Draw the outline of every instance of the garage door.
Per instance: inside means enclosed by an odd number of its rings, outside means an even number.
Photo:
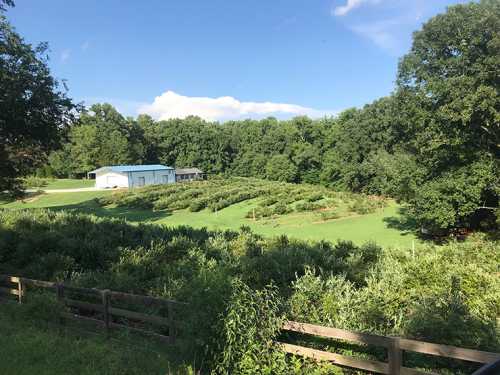
[[[119,180],[117,176],[107,176],[106,183],[107,181],[107,186],[112,187],[118,186]]]

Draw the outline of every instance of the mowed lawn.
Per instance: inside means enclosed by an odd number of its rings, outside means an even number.
[[[176,211],[171,215],[156,221],[170,226],[181,225],[189,225],[195,227],[207,227],[213,229],[237,229],[244,225],[249,226],[254,232],[269,236],[284,235],[301,239],[334,241],[339,240],[350,240],[358,244],[373,241],[381,245],[408,248],[417,242],[416,237],[408,231],[394,228],[388,222],[397,223],[401,218],[399,212],[400,206],[393,202],[387,207],[371,214],[350,216],[332,220],[324,221],[315,212],[293,213],[281,216],[274,219],[264,219],[256,220],[244,218],[245,214],[256,204],[252,202],[245,202],[228,207],[216,213],[206,210],[196,213],[186,210]]]
[[[369,241],[373,241],[383,246],[388,246],[408,248],[419,245],[413,233],[403,228],[398,224],[401,219],[399,212],[400,206],[393,201],[385,208],[374,213],[363,215],[354,214],[350,216],[332,220],[323,221],[318,214],[313,212],[293,213],[273,218],[256,220],[245,218],[246,213],[255,206],[257,202],[247,201],[233,205],[215,213],[208,210],[204,210],[200,212],[191,212],[187,210],[181,210],[170,213],[162,211],[143,210],[120,207],[100,207],[94,199],[111,194],[111,191],[91,191],[87,192],[76,192],[45,194],[18,201],[0,204],[0,208],[18,209],[22,208],[27,209],[49,207],[53,209],[65,209],[94,214],[98,216],[124,218],[132,222],[150,222],[171,226],[186,225],[198,228],[206,227],[210,229],[238,229],[243,225],[247,225],[255,232],[266,236],[287,235],[295,238],[311,240],[326,240],[330,241],[349,240],[359,244]]]
[[[40,189],[46,190],[69,189],[81,188],[94,187],[95,185],[95,180],[79,179],[55,179],[51,180],[44,186]]]

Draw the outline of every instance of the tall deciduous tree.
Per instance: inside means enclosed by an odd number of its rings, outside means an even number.
[[[0,191],[16,191],[19,187],[18,177],[23,175],[42,162],[50,150],[58,146],[62,130],[68,126],[72,119],[75,106],[66,95],[65,91],[51,75],[47,63],[47,45],[43,43],[35,47],[25,42],[21,36],[15,32],[4,16],[0,13]],[[0,1],[0,6],[5,5],[13,5],[12,0]]]
[[[423,224],[444,229],[460,226],[477,226],[481,220],[493,215],[499,203],[500,183],[500,170],[499,166],[500,146],[500,2],[493,0],[483,0],[478,3],[472,3],[450,7],[445,14],[438,15],[427,22],[419,32],[415,32],[412,49],[400,62],[398,81],[401,111],[413,114],[403,126],[420,163],[426,167],[428,172],[428,182],[418,191],[414,204],[414,209]],[[431,201],[441,201],[442,205],[424,204]],[[458,188],[450,190],[450,184]]]

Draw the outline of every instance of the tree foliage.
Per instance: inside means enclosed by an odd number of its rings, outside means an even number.
[[[48,152],[58,146],[63,131],[72,120],[75,107],[65,93],[65,88],[51,76],[47,63],[47,44],[43,43],[37,46],[33,46],[25,42],[21,36],[13,29],[4,16],[0,14],[0,191],[17,189],[19,185],[17,177],[25,174],[44,161]],[[3,1],[0,5],[13,5],[12,1]]]
[[[411,213],[418,224],[428,231],[440,232],[463,228],[494,227],[496,213],[499,205],[500,173],[500,104],[498,72],[500,68],[500,3],[492,0],[484,0],[479,2],[452,6],[446,12],[431,19],[415,34],[411,50],[400,61],[395,93],[360,108],[347,109],[336,117],[313,120],[303,116],[281,121],[271,117],[260,120],[230,121],[220,124],[193,117],[156,121],[144,114],[135,119],[125,118],[109,105],[96,105],[82,115],[79,124],[69,131],[70,142],[50,157],[50,165],[56,175],[86,172],[102,165],[129,163],[162,163],[178,167],[197,166],[209,174],[216,174],[266,178],[279,181],[320,184],[359,193],[387,195],[409,204]]]

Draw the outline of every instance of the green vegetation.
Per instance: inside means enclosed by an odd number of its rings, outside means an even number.
[[[192,212],[197,212],[206,208],[214,213],[238,203],[252,201],[257,202],[257,207],[247,212],[246,216],[255,220],[270,217],[275,217],[293,212],[301,212],[322,210],[327,211],[336,209],[343,212],[343,217],[355,213],[361,214],[372,213],[387,206],[387,199],[380,197],[372,197],[358,194],[339,192],[319,186],[281,183],[249,178],[239,178],[219,179],[215,178],[208,181],[198,181],[185,184],[159,185],[141,188],[129,191],[120,191],[99,200],[103,206],[110,205],[133,208],[150,208],[156,210],[175,210],[188,209]]]
[[[60,147],[60,142],[68,126],[73,122],[78,109],[66,95],[65,86],[52,77],[48,65],[48,43],[41,43],[36,46],[26,43],[8,22],[4,15],[5,7],[14,5],[12,0],[0,0],[0,91],[1,95],[0,104],[0,192],[9,191],[15,194],[21,190],[21,182],[19,177],[31,174],[35,168],[45,163],[50,152]]]
[[[42,178],[33,176],[29,176],[23,179],[23,184],[24,188],[29,189],[55,190],[60,189],[72,189],[81,188],[94,187],[96,181],[85,179],[64,179],[46,178]]]
[[[82,336],[80,331],[66,329],[65,335],[61,335],[61,328],[55,325],[47,325],[47,321],[52,318],[40,319],[40,305],[14,306],[3,304],[0,313],[0,348],[0,373],[4,375],[27,375],[36,373],[42,375],[65,374],[69,372],[76,374],[154,374],[163,375],[184,373],[171,364],[165,359],[169,357],[159,345],[155,346],[145,341],[132,343],[130,339],[113,342],[107,341],[99,334]],[[36,307],[38,318],[34,319],[33,311]]]
[[[420,245],[412,231],[414,227],[405,224],[406,217],[399,212],[403,209],[391,200],[357,194],[338,192],[316,185],[300,185],[245,178],[231,178],[172,185],[152,186],[130,191],[98,191],[29,195],[20,200],[0,203],[0,207],[10,209],[50,208],[56,210],[72,210],[107,217],[124,218],[133,222],[150,222],[172,226],[182,225],[219,230],[230,229],[237,230],[243,225],[250,227],[255,232],[267,236],[286,235],[302,239],[335,241],[339,239],[350,240],[359,245],[367,241],[375,241],[384,246],[410,248],[413,244]],[[269,214],[261,215],[265,209]]]
[[[217,369],[217,373],[230,373],[236,369],[262,368],[276,374],[307,373],[309,364],[287,356],[269,343],[276,338],[280,321],[285,318],[356,330],[409,337],[430,341],[492,351],[500,350],[500,343],[496,318],[500,312],[500,281],[496,274],[500,260],[500,243],[484,236],[474,236],[464,243],[453,242],[441,247],[429,245],[415,251],[400,249],[383,249],[370,242],[359,246],[349,242],[306,242],[285,237],[264,238],[244,227],[237,231],[210,231],[184,227],[170,228],[143,224],[131,225],[121,220],[41,210],[0,211],[0,273],[18,274],[45,280],[61,280],[81,286],[104,288],[166,297],[189,303],[182,311],[179,332],[185,340],[179,349],[185,364],[202,361],[204,370]],[[416,356],[408,359],[414,367],[435,369],[444,374],[464,374],[472,372],[472,367],[461,363]],[[380,358],[381,353],[364,348],[332,343],[330,347],[342,353],[359,353],[364,357]],[[301,342],[305,339],[291,335],[282,339]],[[325,342],[315,341],[309,344],[324,349]]]
[[[19,189],[18,177],[35,173],[40,177],[83,177],[87,172],[103,165],[157,163],[178,166],[197,166],[212,175],[216,174],[264,178],[277,181],[320,184],[351,192],[388,196],[408,204],[411,218],[430,235],[437,235],[474,230],[496,230],[499,209],[500,161],[499,95],[498,91],[500,4],[495,0],[483,0],[449,7],[446,12],[429,20],[414,35],[411,50],[401,58],[394,93],[361,108],[344,110],[338,117],[313,120],[303,116],[282,122],[274,118],[211,123],[196,117],[158,121],[142,114],[135,119],[123,116],[109,104],[96,104],[80,113],[77,120],[71,122],[74,105],[58,89],[57,83],[48,73],[44,59],[45,45],[35,49],[24,43],[3,17],[0,26],[0,47],[9,52],[1,57],[16,64],[1,64],[2,89],[10,97],[20,97],[19,112],[0,108],[0,138],[9,141],[1,143],[0,191]],[[24,91],[36,92],[40,100],[25,102]],[[21,69],[24,60],[35,61],[26,72]],[[271,216],[271,210],[264,208],[257,211],[260,216]],[[203,208],[203,201],[198,201],[191,206],[194,211]],[[42,119],[27,113],[50,113]],[[276,206],[283,214],[285,207]],[[20,85],[6,84],[12,80]]]
[[[0,100],[0,190],[3,202],[0,211],[0,272],[85,286],[165,297],[188,303],[180,313],[178,360],[184,364],[200,363],[203,373],[342,374],[344,370],[312,363],[285,354],[274,345],[282,320],[289,319],[496,352],[500,351],[499,321],[500,311],[500,244],[498,240],[500,179],[500,126],[498,80],[500,45],[500,1],[484,0],[454,6],[425,23],[414,35],[412,48],[400,61],[395,92],[359,109],[344,110],[338,117],[313,120],[303,116],[282,122],[274,118],[213,123],[195,117],[157,121],[145,115],[127,119],[108,104],[96,104],[87,111],[75,106],[50,74],[46,58],[47,44],[31,47],[14,31],[2,13],[12,0],[0,0],[0,91],[6,100]],[[100,366],[110,373],[164,373],[168,367],[167,358],[140,354],[98,340],[62,337],[21,318],[32,315],[37,324],[57,316],[55,304],[35,304],[0,311],[0,372],[9,373],[94,372]],[[65,188],[92,184],[80,180],[50,181],[54,177],[81,177],[88,171],[107,164],[160,163],[178,166],[196,166],[213,175],[241,177],[153,187],[116,193],[101,191],[60,194],[29,194],[13,202],[24,181],[27,187]],[[476,367],[470,364],[409,354],[406,365],[447,375],[472,373]],[[479,231],[463,242],[450,241],[441,246],[422,244],[415,250],[408,246],[417,227],[432,235]],[[308,346],[382,360],[385,354],[370,348],[316,339],[308,342]],[[301,343],[308,338],[285,333],[278,339]]]

